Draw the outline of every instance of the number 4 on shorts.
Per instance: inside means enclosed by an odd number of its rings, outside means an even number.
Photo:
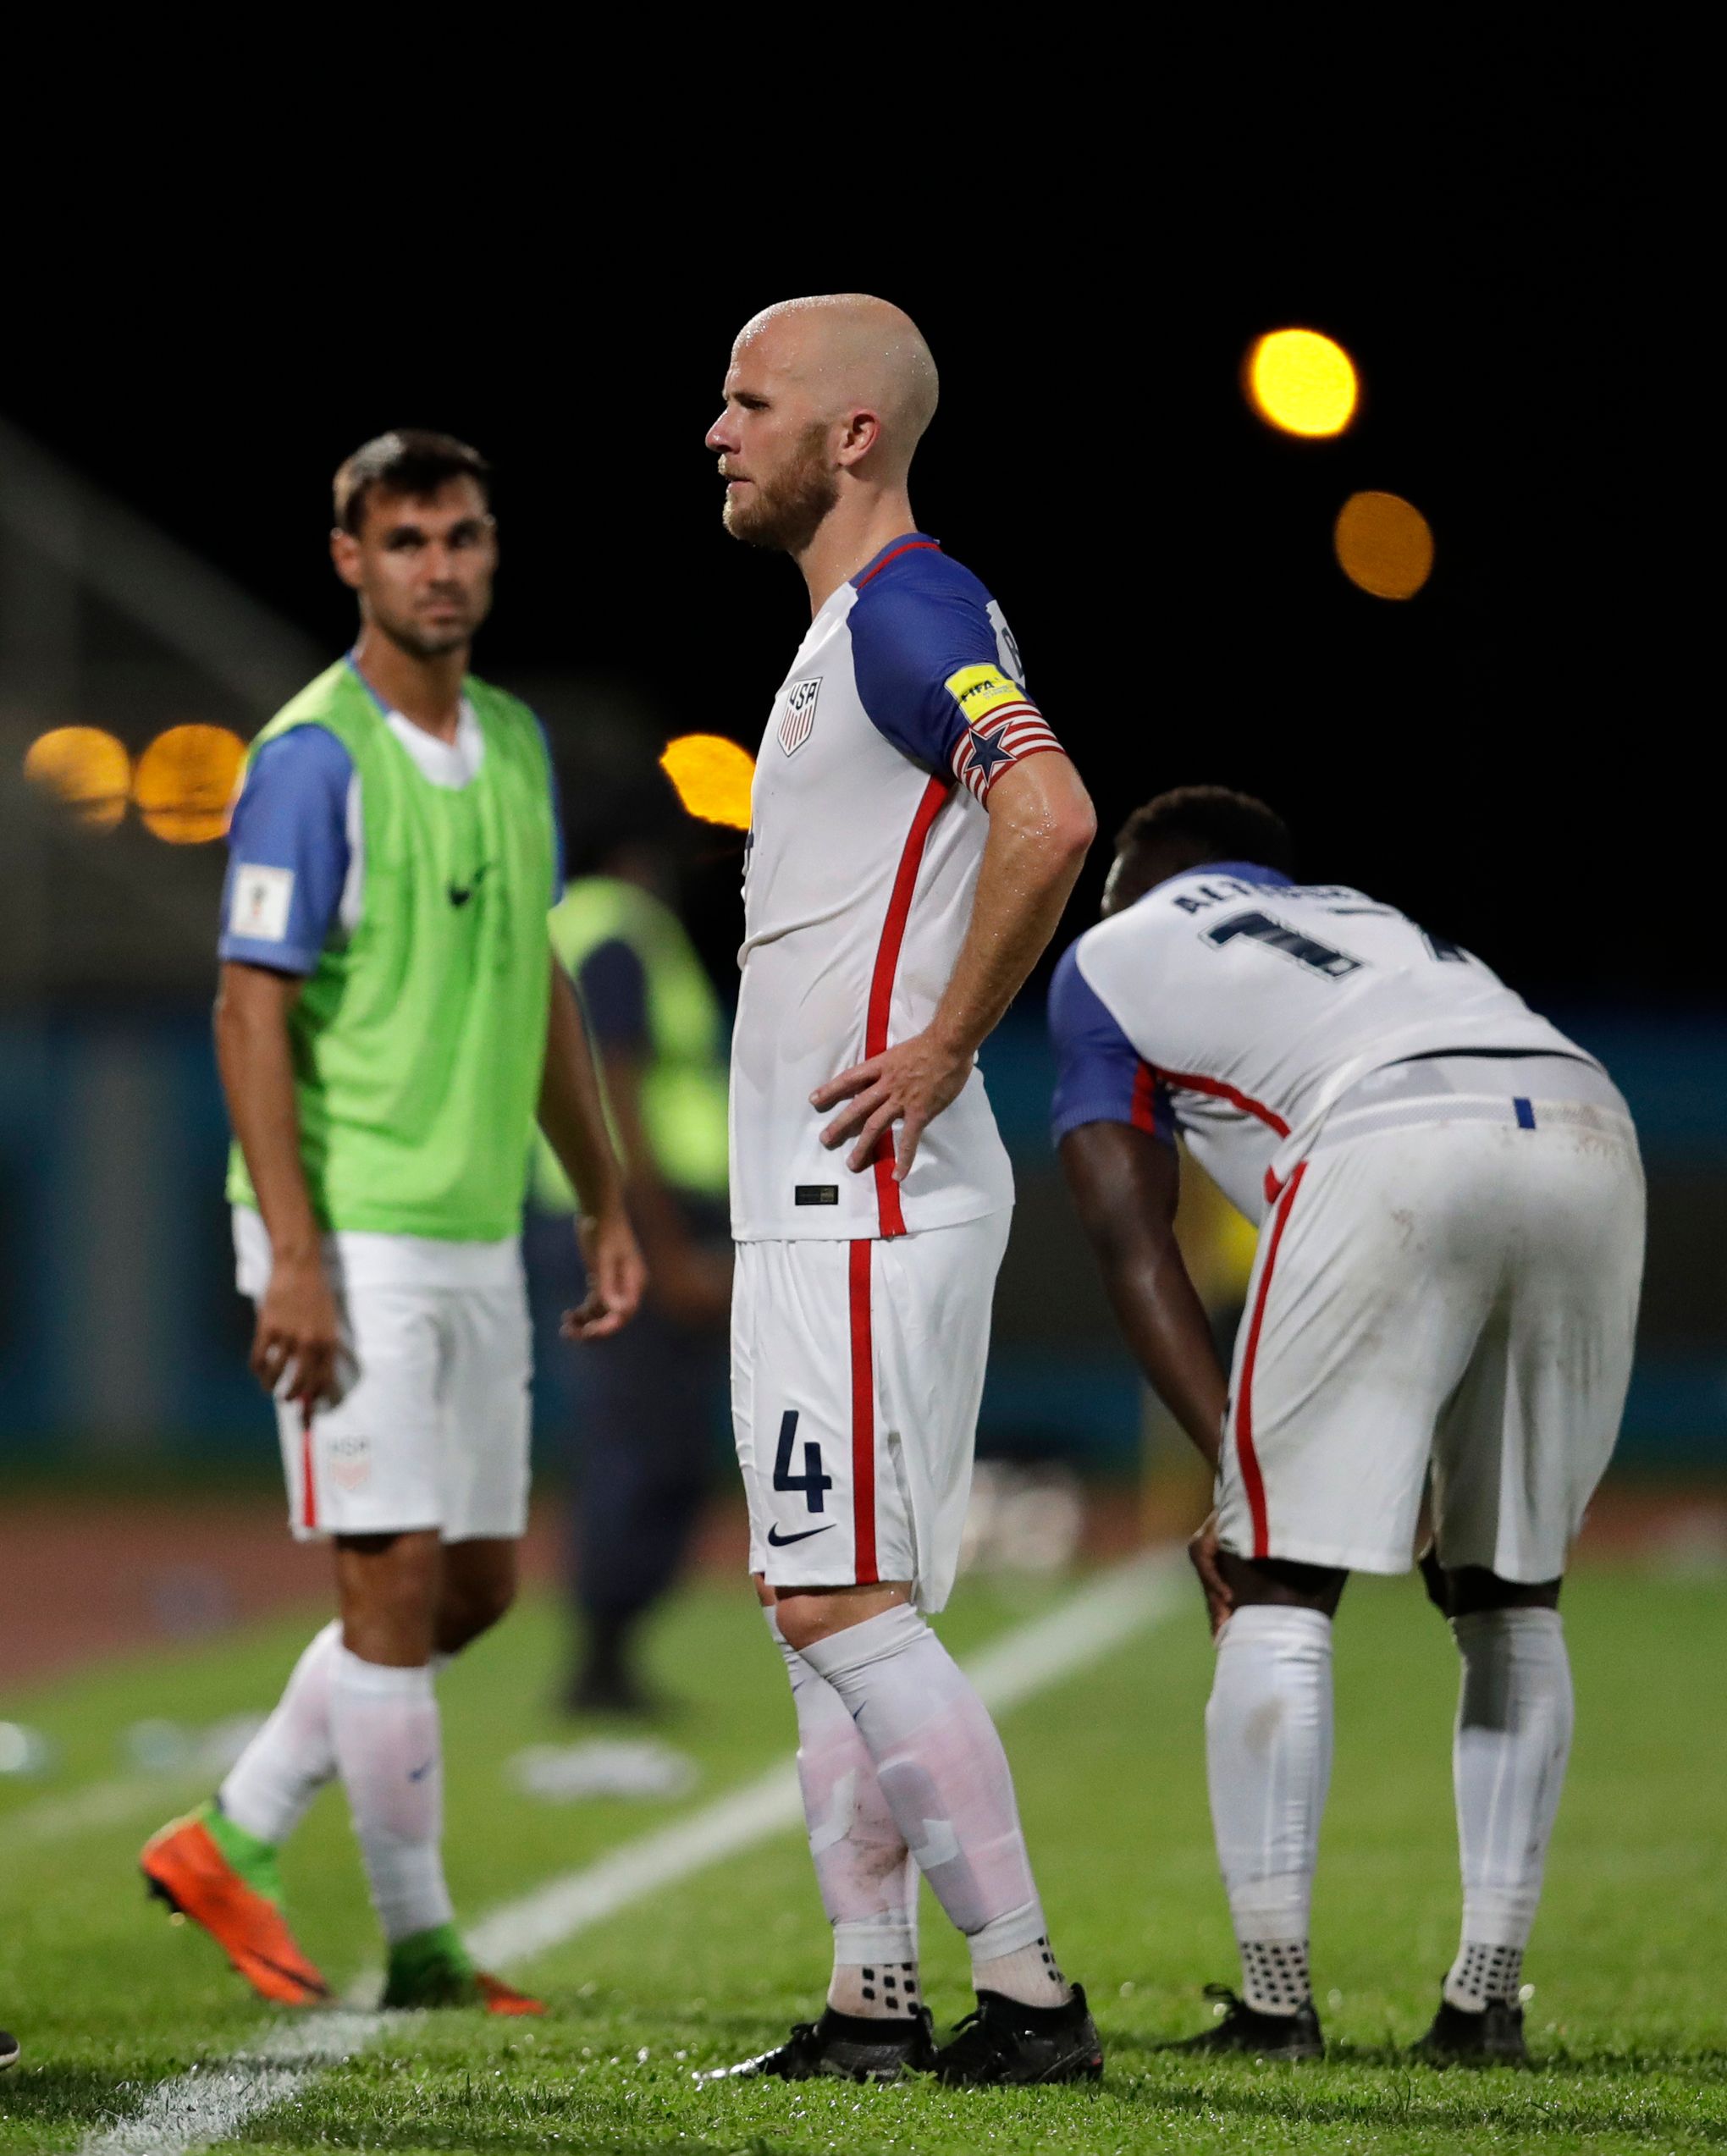
[[[799,1417],[798,1410],[786,1410],[781,1419],[772,1485],[777,1492],[803,1492],[811,1513],[825,1511],[824,1493],[833,1486],[832,1479],[823,1474],[819,1444],[813,1440],[803,1442],[803,1474],[796,1475],[791,1471],[793,1443]]]

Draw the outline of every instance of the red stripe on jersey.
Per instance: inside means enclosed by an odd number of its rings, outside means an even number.
[[[1307,1163],[1299,1164],[1286,1187],[1274,1217],[1265,1265],[1260,1277],[1243,1359],[1239,1395],[1235,1416],[1237,1453],[1252,1525],[1254,1558],[1263,1559],[1269,1556],[1268,1524],[1263,1482],[1253,1442],[1252,1384],[1266,1304],[1281,1239]]]
[[[1167,1084],[1174,1089],[1192,1090],[1213,1097],[1221,1098],[1265,1123],[1279,1136],[1288,1136],[1289,1127],[1286,1121],[1274,1111],[1224,1081],[1204,1076],[1160,1069],[1156,1075]]]
[[[920,864],[930,830],[949,791],[946,780],[931,776],[921,797],[898,864],[872,974],[867,1012],[864,1051],[866,1060],[882,1055],[887,1048],[892,988]],[[880,1228],[885,1237],[907,1233],[898,1185],[894,1178],[895,1150],[891,1126],[879,1139],[873,1163],[877,1193]]]
[[[317,1529],[318,1522],[315,1486],[312,1410],[303,1405],[301,1409],[302,1492],[301,1497],[301,1525],[307,1530]]]
[[[1156,1091],[1157,1075],[1150,1064],[1142,1060],[1139,1063],[1133,1089],[1130,1112],[1132,1125],[1143,1131],[1156,1134]]]
[[[939,543],[925,540],[914,540],[894,548],[880,560],[858,580],[855,588],[860,590],[893,560],[907,552],[916,550],[940,550]]]
[[[878,1583],[875,1486],[875,1430],[871,1304],[872,1242],[866,1238],[852,1240],[848,1246],[852,1398],[852,1469],[854,1546],[854,1580],[858,1585]]]

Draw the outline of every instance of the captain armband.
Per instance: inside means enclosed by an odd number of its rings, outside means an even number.
[[[958,707],[965,725],[948,759],[955,777],[983,802],[1002,771],[1035,754],[1048,752],[1065,753],[1035,704],[1012,678],[994,665],[980,664],[963,668],[946,678],[944,686]]]

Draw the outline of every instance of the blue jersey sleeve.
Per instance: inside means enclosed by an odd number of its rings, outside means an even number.
[[[1174,1122],[1169,1091],[1139,1054],[1079,969],[1077,945],[1068,948],[1057,966],[1049,995],[1049,1024],[1057,1056],[1058,1074],[1051,1108],[1051,1137],[1056,1145],[1071,1130],[1097,1122],[1121,1122],[1142,1130],[1167,1144],[1173,1144]]]
[[[946,560],[930,542],[916,541],[863,575],[848,620],[856,684],[864,709],[878,730],[908,757],[933,773],[953,776],[984,801],[1001,771],[1031,755],[1061,746],[1003,659],[1012,642],[998,627],[988,595],[970,573]]]
[[[303,976],[313,972],[336,919],[350,863],[346,811],[354,766],[345,747],[325,728],[308,724],[293,729],[267,744],[251,763],[230,824],[218,957]]]

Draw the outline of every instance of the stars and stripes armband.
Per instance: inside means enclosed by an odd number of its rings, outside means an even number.
[[[979,664],[963,668],[948,677],[944,685],[957,706],[965,725],[950,754],[949,763],[955,777],[984,802],[1001,772],[1038,753],[1066,753],[1035,704],[1015,681],[995,665]]]

